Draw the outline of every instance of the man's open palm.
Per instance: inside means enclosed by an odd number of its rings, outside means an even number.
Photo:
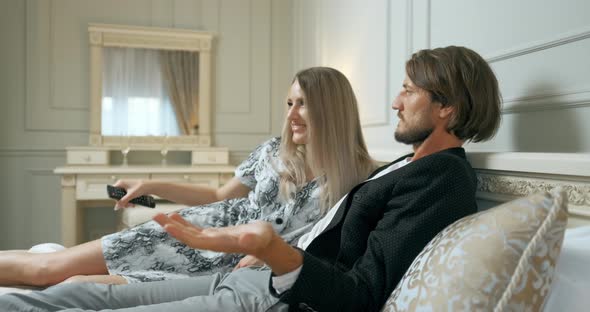
[[[272,226],[266,222],[259,221],[252,223],[235,226],[218,228],[201,228],[193,225],[186,221],[177,212],[169,215],[161,214],[156,215],[153,219],[157,222],[172,236],[189,246],[196,249],[202,249],[221,252],[250,254],[255,256],[268,246],[274,233]]]

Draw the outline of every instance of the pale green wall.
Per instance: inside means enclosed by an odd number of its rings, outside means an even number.
[[[105,23],[184,28],[215,32],[213,97],[214,105],[213,119],[214,139],[216,145],[230,147],[232,162],[243,159],[255,145],[280,132],[283,119],[284,97],[293,73],[291,59],[291,1],[253,0],[100,0],[1,0],[0,5],[0,108],[0,180],[3,186],[0,190],[0,249],[26,248],[35,243],[60,240],[60,179],[52,173],[52,169],[65,163],[65,146],[87,145],[88,113],[88,52],[87,23]],[[91,232],[99,232],[112,225],[112,211],[108,209],[90,212]]]

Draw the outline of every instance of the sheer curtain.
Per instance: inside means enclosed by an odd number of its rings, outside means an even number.
[[[103,54],[103,76],[102,129],[103,135],[143,136],[156,135],[180,135],[178,124],[163,78],[158,50],[127,48],[106,47]]]

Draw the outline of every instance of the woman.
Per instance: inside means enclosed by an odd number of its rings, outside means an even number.
[[[122,180],[115,185],[128,189],[128,195],[117,202],[117,207],[128,207],[128,199],[145,194],[154,194],[177,203],[194,206],[181,211],[180,215],[195,225],[204,226],[224,226],[248,223],[254,220],[270,221],[284,240],[293,244],[320,219],[333,204],[353,186],[364,180],[375,167],[368,154],[362,134],[354,92],[345,76],[336,69],[316,67],[300,71],[294,78],[287,99],[288,110],[282,133],[282,139],[274,138],[260,145],[236,170],[236,176],[220,189],[157,182]],[[101,239],[53,253],[40,255],[22,252],[0,254],[0,284],[22,284],[42,286],[52,285],[67,280],[119,284],[179,278],[198,275],[204,275],[250,265],[258,261],[250,257],[243,258],[239,263],[237,256],[192,249],[172,238],[156,222],[150,221],[128,230],[106,236]]]

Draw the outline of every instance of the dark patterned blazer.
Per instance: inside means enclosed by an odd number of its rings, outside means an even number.
[[[465,216],[476,212],[476,174],[466,159],[464,148],[452,148],[423,157],[376,179],[359,184],[351,190],[327,228],[303,252],[303,264],[301,272],[292,288],[279,296],[280,300],[288,304],[291,311],[379,311],[413,260],[428,242],[448,225]],[[410,154],[376,170],[372,176],[394,163],[411,156]]]

